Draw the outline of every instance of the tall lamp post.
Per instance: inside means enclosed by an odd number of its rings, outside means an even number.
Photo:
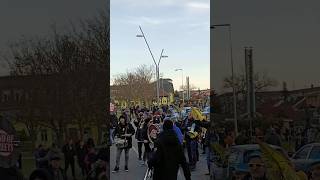
[[[229,40],[230,56],[231,65],[232,81],[233,96],[234,112],[234,120],[235,132],[236,136],[238,135],[238,131],[237,114],[237,102],[235,86],[234,71],[233,53],[232,42],[232,31],[231,24],[217,24],[210,26],[210,29],[213,29],[217,27],[228,27],[229,36]]]
[[[140,25],[139,28],[141,32],[141,34],[140,35],[136,35],[136,37],[143,37],[150,53],[153,61],[155,65],[156,71],[156,75],[157,83],[156,81],[157,97],[157,101],[159,106],[160,104],[160,99],[159,90],[160,92],[159,88],[160,86],[159,79],[159,73],[160,67],[159,69],[160,62],[162,58],[167,58],[168,56],[163,55],[164,49],[162,49],[160,57],[158,61],[158,64],[155,60],[154,56],[148,43],[144,33]]]
[[[175,71],[181,71],[182,73],[182,95],[183,105],[184,103],[184,98],[185,100],[184,95],[184,90],[183,77],[184,79],[183,74],[183,69],[179,68],[181,69],[175,69]]]

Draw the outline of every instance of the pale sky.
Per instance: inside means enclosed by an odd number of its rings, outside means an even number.
[[[320,56],[319,50],[320,46],[320,12],[319,10],[320,2],[316,0],[301,1],[299,0],[270,0],[266,1],[244,0],[214,0],[211,9],[211,24],[223,24],[228,23],[232,24],[233,54],[236,72],[239,72],[244,66],[244,46],[253,46],[253,55],[254,71],[264,72],[265,71],[269,72],[269,76],[278,80],[280,86],[276,88],[281,90],[282,82],[286,81],[288,90],[304,88],[309,88],[312,83],[315,87],[320,86],[320,82],[319,78]],[[214,88],[220,91],[222,90],[222,80],[225,76],[230,75],[230,53],[228,45],[228,32],[226,28],[218,28],[211,31],[211,36],[213,41],[211,54],[213,63],[211,73]]]
[[[0,20],[1,24],[0,33],[0,55],[8,50],[8,44],[13,41],[17,41],[23,36],[30,38],[40,37],[44,37],[51,33],[51,26],[54,22],[61,31],[66,28],[70,28],[70,22],[78,23],[80,19],[87,19],[98,15],[98,12],[109,8],[108,0],[96,0],[92,1],[86,0],[56,0],[52,1],[36,0],[0,0]],[[4,76],[9,74],[9,68],[5,62],[0,61],[0,76]]]
[[[179,68],[183,68],[184,84],[186,76],[190,76],[190,83],[202,89],[210,88],[210,1],[208,0],[111,0],[110,4],[111,24],[111,74],[110,72],[111,83],[115,75],[126,72],[129,69],[133,69],[143,64],[150,65],[154,64],[143,38],[137,38],[136,35],[140,34],[139,25],[141,25],[156,60],[158,60],[162,49],[165,49],[163,53],[169,57],[161,60],[160,67],[160,73],[163,73],[164,78],[172,78],[175,89],[181,86],[181,72],[175,72],[174,69]]]

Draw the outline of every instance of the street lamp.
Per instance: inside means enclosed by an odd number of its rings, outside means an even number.
[[[179,68],[181,69],[175,69],[175,71],[181,71],[182,73],[182,93],[183,105],[184,103],[184,91],[183,78],[183,69]]]
[[[159,88],[160,84],[159,86],[159,73],[160,67],[159,69],[160,62],[162,58],[166,58],[169,56],[163,55],[164,49],[162,49],[160,57],[158,61],[158,64],[155,60],[154,56],[148,43],[144,33],[140,25],[139,28],[141,32],[141,33],[142,34],[138,35],[135,36],[140,38],[143,37],[150,53],[151,55],[156,68],[156,75],[157,83],[156,81],[157,89],[157,97],[158,105],[160,105],[160,101]]]
[[[210,29],[215,29],[217,27],[228,27],[229,37],[230,56],[231,65],[232,79],[232,81],[233,96],[234,110],[234,117],[235,133],[236,137],[238,135],[238,131],[237,114],[237,102],[235,86],[234,75],[234,70],[233,53],[232,42],[232,38],[231,34],[232,34],[231,24],[217,24],[210,26]]]

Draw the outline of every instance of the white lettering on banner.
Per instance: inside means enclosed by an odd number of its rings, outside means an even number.
[[[3,156],[7,156],[11,155],[12,151],[13,153],[14,147],[13,141],[14,139],[14,135],[7,134],[5,131],[1,130],[0,131],[0,155]]]

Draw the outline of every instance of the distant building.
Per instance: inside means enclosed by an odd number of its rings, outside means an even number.
[[[257,112],[264,116],[275,115],[286,117],[293,120],[300,121],[306,118],[306,109],[309,113],[309,117],[315,124],[320,122],[320,87],[313,87],[309,88],[301,89],[289,91],[272,91],[256,92],[256,106]],[[221,112],[220,114],[223,114],[227,117],[233,117],[233,93],[228,92],[217,96]],[[246,100],[246,96],[239,96],[238,98],[237,105],[238,115],[246,114],[247,110]]]
[[[45,75],[41,76],[10,76],[0,77],[0,114],[5,117],[6,117],[12,122],[24,145],[29,144],[34,140],[34,144],[42,144],[48,147],[52,145],[50,144],[58,139],[51,127],[50,121],[48,119],[48,108],[51,114],[55,112],[59,113],[59,108],[64,110],[64,118],[69,119],[67,123],[61,124],[65,130],[62,135],[64,139],[71,137],[75,140],[80,139],[80,132],[78,124],[72,119],[71,113],[71,112],[65,109],[72,107],[70,104],[65,104],[65,106],[57,107],[57,102],[61,100],[61,91],[58,89],[64,86],[56,81],[62,76],[54,75]],[[96,140],[102,135],[103,132],[107,132],[106,124],[101,123],[101,129],[98,130],[97,126],[92,124],[91,122],[83,122],[82,127],[84,131]],[[82,98],[85,96],[86,88],[84,87],[78,89],[77,94],[67,90],[64,92],[64,97],[68,96],[76,98]],[[35,133],[36,139],[30,139],[31,133]],[[33,123],[27,119],[27,116],[36,121]],[[96,101],[92,98],[92,107],[94,107]]]
[[[125,86],[121,87],[113,85],[110,86],[111,94],[111,100],[113,100],[117,106],[119,106],[123,108],[128,107],[129,103],[131,105],[140,105],[149,106],[156,103],[157,101],[157,89],[156,81],[155,81],[151,83],[151,86],[154,87],[153,90],[153,98],[152,102],[145,102],[142,100],[130,100],[130,102],[122,101],[118,99],[121,99],[118,94],[119,88],[128,88]],[[160,104],[170,104],[174,102],[174,96],[173,98],[174,93],[174,89],[172,81],[172,79],[164,78],[165,79],[160,78],[159,81],[159,96],[161,100]]]

